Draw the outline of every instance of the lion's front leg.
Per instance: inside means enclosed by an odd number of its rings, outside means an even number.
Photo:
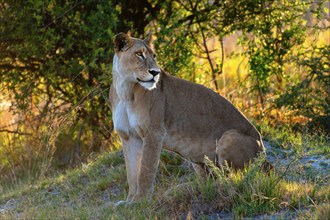
[[[137,192],[138,176],[140,169],[142,154],[142,141],[140,138],[134,137],[130,137],[125,140],[122,138],[123,149],[124,153],[127,176],[127,177],[129,188],[129,193],[127,197],[126,202],[131,202],[131,201]]]
[[[137,186],[137,193],[133,198],[133,202],[142,198],[149,198],[153,192],[155,179],[158,167],[159,160],[162,147],[162,138],[152,136],[146,136],[143,140],[142,154],[140,172],[138,177]]]

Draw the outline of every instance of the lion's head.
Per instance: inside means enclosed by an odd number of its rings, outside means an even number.
[[[155,53],[152,47],[152,37],[150,33],[144,40],[130,37],[126,34],[120,33],[115,36],[114,42],[115,54],[113,64],[113,68],[122,80],[126,82],[138,83],[145,88],[149,90],[156,88],[157,83],[159,79],[161,71],[157,63]]]

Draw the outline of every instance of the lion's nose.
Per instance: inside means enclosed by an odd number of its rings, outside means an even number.
[[[160,70],[150,69],[148,70],[151,75],[156,76],[159,74],[160,74]]]

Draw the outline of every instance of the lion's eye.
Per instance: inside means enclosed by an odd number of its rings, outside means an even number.
[[[144,56],[142,52],[136,52],[136,55],[140,58],[144,59]]]
[[[156,59],[156,54],[153,54],[153,58]]]

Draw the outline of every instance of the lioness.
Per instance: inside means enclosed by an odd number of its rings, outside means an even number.
[[[152,36],[148,35],[144,40],[130,37],[122,32],[114,37],[115,54],[113,60],[113,81],[110,90],[110,99],[113,116],[114,129],[119,134],[123,147],[129,187],[129,192],[126,202],[133,202],[151,195],[153,188],[161,151],[163,147],[170,151],[175,152],[193,163],[193,168],[202,176],[204,171],[205,156],[216,162],[220,166],[226,161],[235,168],[241,168],[264,150],[263,142],[259,133],[246,117],[227,100],[213,91],[203,86],[172,76],[161,69],[157,64],[155,52],[152,46]]]

